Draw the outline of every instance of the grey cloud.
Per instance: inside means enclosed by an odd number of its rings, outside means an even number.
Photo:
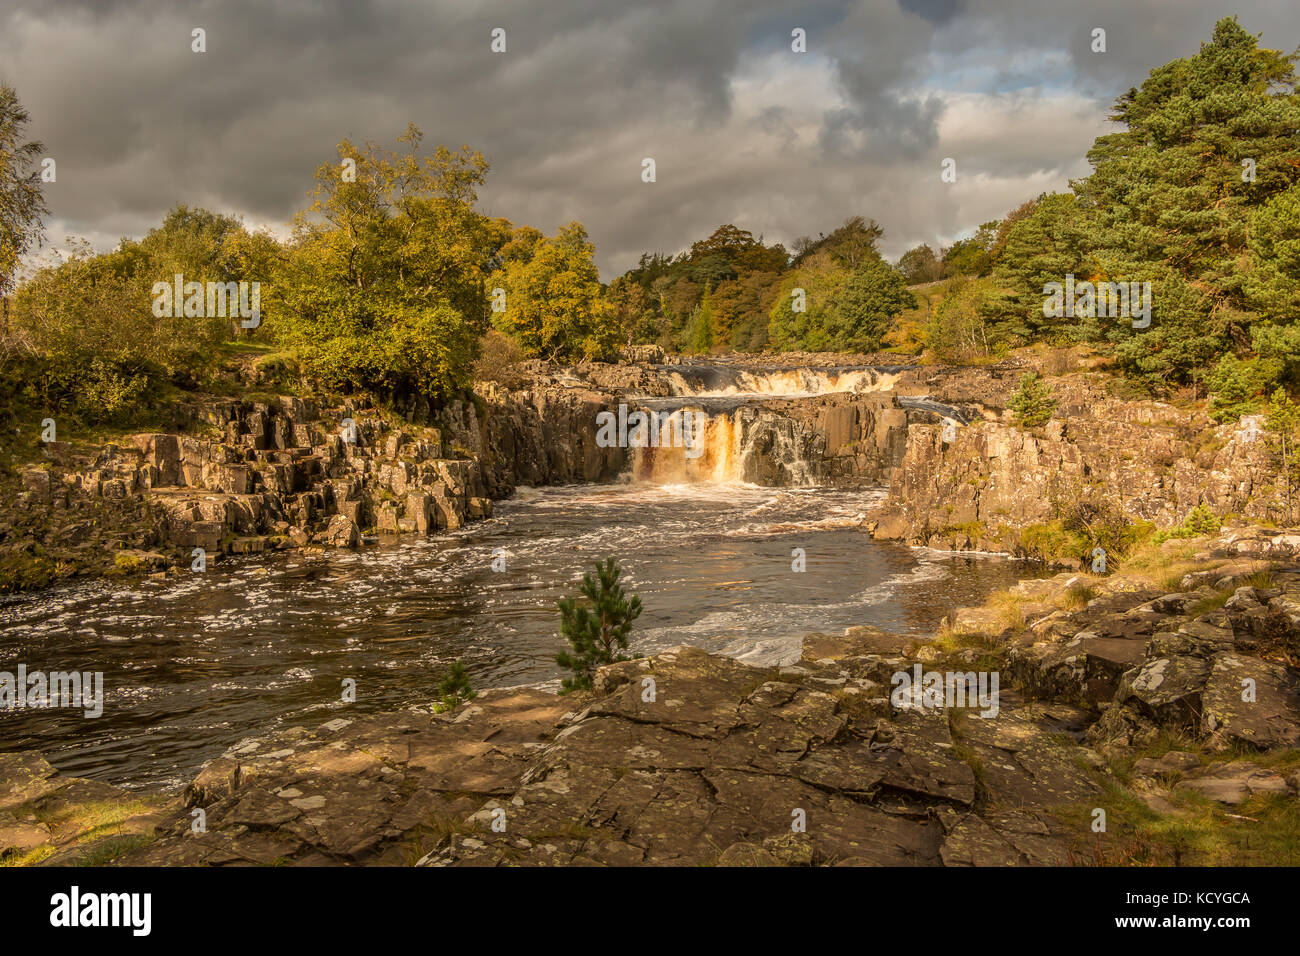
[[[1220,14],[1212,5],[1139,0],[1026,4],[1017,0],[826,0],[778,2],[560,0],[527,6],[508,0],[466,4],[443,0],[269,4],[247,0],[83,2],[18,0],[0,12],[0,80],[14,85],[33,116],[33,133],[59,162],[59,181],[47,190],[53,226],[96,238],[141,234],[178,201],[244,214],[252,221],[283,225],[305,202],[314,170],[343,138],[391,144],[410,120],[424,128],[427,142],[474,146],[493,164],[482,201],[487,211],[550,231],[574,217],[588,226],[605,279],[632,265],[642,250],[676,251],[728,220],[779,241],[830,229],[852,212],[872,216],[885,225],[887,251],[919,241],[937,242],[1007,210],[1048,183],[1065,189],[1113,99],[1161,62],[1195,52]],[[1069,92],[1070,109],[1035,112],[1031,123],[1012,110],[990,112],[986,130],[943,137],[962,105],[930,81],[955,62],[975,63],[994,89],[1014,91],[1030,108]],[[1290,2],[1240,2],[1241,23],[1277,48],[1292,49],[1300,42]],[[770,66],[779,85],[807,81],[814,93],[796,104],[738,100],[738,82],[759,80]],[[949,154],[982,185],[940,190],[937,160]],[[656,157],[660,181],[648,186],[638,179],[642,156]],[[1108,29],[1108,53],[1092,54],[1087,47],[1093,25]],[[801,58],[788,49],[793,27],[806,29],[810,51]],[[508,53],[489,53],[489,30],[507,29]],[[190,53],[190,30],[207,29],[208,54]],[[1036,75],[1038,56],[1051,63],[1051,76]]]

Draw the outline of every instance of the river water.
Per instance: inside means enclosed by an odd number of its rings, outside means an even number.
[[[11,599],[0,605],[0,670],[102,671],[106,696],[104,715],[92,719],[67,709],[0,711],[0,749],[37,748],[61,770],[136,788],[181,786],[205,762],[241,740],[280,726],[312,726],[340,716],[427,703],[447,663],[464,659],[476,688],[559,684],[556,600],[575,592],[584,570],[606,555],[616,555],[645,608],[633,631],[631,651],[644,654],[685,642],[754,662],[771,663],[797,658],[802,634],[868,624],[906,633],[931,633],[945,614],[1015,580],[1025,569],[1006,559],[931,554],[873,540],[857,527],[863,511],[880,493],[719,485],[656,486],[614,484],[521,490],[497,506],[496,517],[451,535],[310,556],[294,553],[234,559],[161,581],[93,582]],[[341,703],[343,679],[356,680],[357,703]],[[806,553],[806,571],[792,571],[794,548]],[[505,548],[505,571],[493,571],[493,554]]]

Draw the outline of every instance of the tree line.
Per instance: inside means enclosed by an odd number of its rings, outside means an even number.
[[[421,131],[411,125],[393,148],[345,141],[315,172],[315,190],[285,242],[220,213],[178,205],[149,234],[97,255],[84,245],[17,282],[17,262],[41,240],[40,143],[25,142],[26,114],[12,89],[0,87],[0,343],[5,359],[0,396],[103,420],[167,388],[201,388],[230,348],[258,345],[312,388],[443,399],[470,385],[481,352],[566,362],[615,358],[621,345],[653,342],[675,351],[890,351],[926,360],[979,363],[1023,345],[1087,343],[1111,355],[1121,372],[1154,391],[1187,386],[1211,393],[1222,417],[1253,409],[1271,392],[1300,384],[1300,114],[1293,56],[1264,48],[1232,18],[1226,18],[1196,54],[1161,66],[1117,100],[1111,115],[1117,131],[1098,137],[1088,155],[1093,171],[1064,192],[1039,195],[945,248],[915,247],[891,264],[880,255],[881,225],[854,215],[827,234],[797,239],[789,249],[727,223],[677,255],[645,252],[635,267],[604,285],[594,263],[594,247],[581,222],[568,223],[552,236],[476,210],[489,164],[470,148],[424,150]],[[149,307],[152,287],[177,275],[191,282],[259,282],[264,323],[249,329],[225,316],[157,314]],[[1143,327],[1105,314],[1049,314],[1044,290],[1069,276],[1081,283],[1150,282],[1153,320]]]

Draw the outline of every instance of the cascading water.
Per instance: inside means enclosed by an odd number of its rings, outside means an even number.
[[[634,447],[631,477],[634,482],[658,485],[691,484],[751,484],[793,486],[810,486],[816,484],[814,470],[809,462],[810,439],[795,422],[754,406],[715,410],[693,404],[688,406],[676,406],[677,410],[691,413],[695,424],[689,442],[682,445],[647,445]]]
[[[892,390],[899,376],[897,371],[872,367],[837,369],[815,369],[807,368],[764,370],[701,366],[677,368],[669,372],[669,382],[674,395],[710,398],[746,396],[759,397],[806,397],[837,392],[863,392]]]
[[[314,726],[345,716],[426,706],[451,661],[464,661],[477,688],[559,685],[556,603],[573,595],[593,561],[615,555],[646,610],[631,636],[633,652],[649,655],[684,642],[764,666],[799,660],[803,635],[865,624],[917,637],[931,633],[954,607],[975,604],[1024,573],[1010,561],[913,553],[903,545],[873,540],[861,527],[884,493],[881,488],[835,487],[822,480],[824,441],[809,421],[792,418],[792,387],[815,394],[884,385],[890,373],[813,371],[807,377],[696,366],[686,369],[678,396],[632,399],[615,415],[614,440],[629,448],[627,411],[692,412],[692,447],[660,427],[657,445],[632,446],[631,482],[520,489],[488,518],[447,534],[379,541],[358,551],[276,552],[221,560],[202,574],[75,583],[34,595],[0,596],[0,672],[25,662],[48,671],[102,671],[109,707],[94,721],[71,709],[0,711],[6,749],[38,749],[61,770],[134,787],[183,786],[206,761],[279,727]],[[364,689],[355,703],[341,704],[338,687],[348,678]],[[808,557],[795,574],[794,554]]]
[[[812,453],[817,438],[806,426],[764,407],[765,401],[806,398],[835,393],[860,393],[892,390],[901,371],[893,368],[859,367],[835,369],[747,369],[724,366],[694,365],[667,369],[672,399],[642,399],[640,406],[648,415],[684,411],[698,418],[694,447],[632,443],[634,450],[630,476],[633,482],[657,485],[694,484],[758,484],[768,486],[811,486],[817,484],[817,466]]]

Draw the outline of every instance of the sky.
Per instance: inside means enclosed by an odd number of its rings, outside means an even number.
[[[426,145],[478,148],[491,164],[479,209],[550,233],[575,218],[587,227],[604,281],[634,266],[642,251],[678,252],[727,222],[774,242],[830,231],[851,214],[877,219],[885,231],[880,250],[893,259],[919,242],[942,246],[1044,191],[1059,190],[1090,171],[1084,154],[1097,136],[1115,127],[1106,119],[1112,102],[1159,64],[1195,53],[1220,17],[1233,14],[1268,47],[1291,52],[1300,47],[1296,0],[1240,0],[1228,6],[1192,0],[663,0],[274,0],[5,0],[0,6],[0,82],[13,86],[32,117],[28,132],[56,162],[56,181],[47,185],[47,255],[77,235],[103,251],[147,232],[178,202],[241,216],[247,225],[285,235],[294,212],[306,206],[314,171],[343,138],[393,147],[410,121],[424,129]],[[941,181],[943,160],[955,161],[956,181]],[[654,158],[656,182],[642,182],[645,158]],[[205,30],[206,52],[193,52],[193,30]],[[806,52],[792,50],[794,30],[805,31]],[[1105,30],[1105,52],[1093,52],[1095,29]],[[491,50],[496,29],[504,30],[505,52]]]

